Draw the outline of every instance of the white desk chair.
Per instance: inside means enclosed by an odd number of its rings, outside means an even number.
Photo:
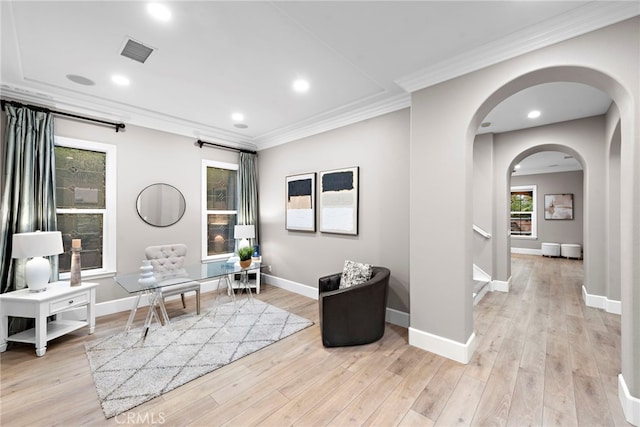
[[[171,245],[152,246],[145,249],[146,258],[151,261],[156,276],[160,276],[165,273],[168,276],[175,275],[179,275],[184,266],[187,249],[186,245],[182,244],[169,244]],[[170,296],[180,294],[184,309],[186,306],[184,294],[191,291],[195,291],[196,295],[196,311],[199,316],[200,312],[200,293],[201,287],[200,283],[195,281],[181,282],[182,279],[168,279],[179,283],[159,287],[157,288],[162,314],[166,323],[170,323],[164,304],[164,298]],[[163,282],[160,278],[157,283],[161,284]]]

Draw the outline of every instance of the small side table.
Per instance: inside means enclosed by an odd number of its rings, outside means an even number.
[[[89,335],[95,331],[95,294],[97,283],[83,283],[78,286],[71,287],[68,281],[51,282],[45,291],[34,293],[26,289],[0,294],[0,352],[5,352],[9,341],[35,344],[37,356],[44,356],[47,342],[61,336],[85,326],[89,326]],[[8,316],[35,318],[35,328],[8,336]],[[84,321],[58,319],[58,314],[71,309],[86,306],[88,320]],[[56,316],[55,320],[47,323],[47,317]]]

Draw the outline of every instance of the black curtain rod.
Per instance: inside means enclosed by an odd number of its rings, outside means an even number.
[[[249,150],[231,147],[219,144],[204,141],[200,140],[197,140],[197,143],[201,149],[204,145],[205,145],[227,150],[245,153],[254,154],[258,154],[256,153],[258,152]]]
[[[19,103],[21,102],[13,101],[1,100],[1,106],[4,111],[5,105],[6,103],[15,107],[26,107],[36,111],[54,114],[55,115],[64,116],[86,121],[93,122],[114,127],[117,133],[120,129],[125,129],[125,124],[121,123],[111,122],[93,118],[58,111],[49,109],[45,107],[38,106]]]

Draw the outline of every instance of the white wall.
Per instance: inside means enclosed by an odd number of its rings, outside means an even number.
[[[341,271],[346,259],[388,267],[391,271],[388,307],[408,313],[409,282],[408,278],[409,264],[408,254],[409,230],[408,210],[409,202],[409,113],[406,109],[259,152],[261,237],[263,261],[272,265],[272,276],[316,288],[319,277]],[[358,165],[360,182],[359,206],[359,236],[293,231],[285,230],[285,177],[292,175],[324,171]],[[423,252],[430,244],[429,240],[423,240]],[[431,162],[425,161],[421,167],[428,168]],[[418,178],[415,184],[420,185],[423,178]]]

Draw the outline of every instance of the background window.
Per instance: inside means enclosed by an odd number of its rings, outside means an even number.
[[[211,161],[203,161],[204,199],[203,205],[206,206],[203,219],[204,231],[203,259],[212,259],[231,256],[235,252],[234,227],[237,222],[237,165]]]
[[[113,246],[115,230],[111,213],[115,211],[110,187],[114,187],[114,146],[65,138],[56,137],[55,155],[56,159],[56,198],[58,230],[62,232],[64,251],[59,257],[59,270],[62,278],[67,278],[70,270],[70,252],[72,239],[81,239],[82,246],[81,257],[81,265],[84,276],[91,273],[98,274],[112,271],[114,249]]]
[[[523,236],[536,237],[535,192],[535,186],[525,186],[521,187],[511,187],[510,227],[512,236]]]

